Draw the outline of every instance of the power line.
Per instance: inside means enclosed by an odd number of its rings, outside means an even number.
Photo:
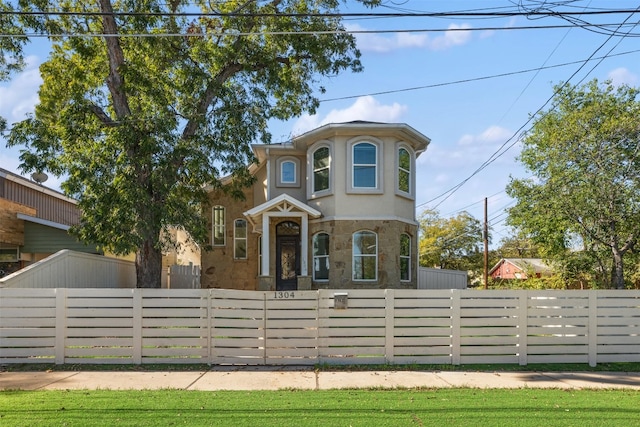
[[[61,11],[57,10],[37,11],[0,11],[0,16],[9,16],[48,17],[52,16],[65,17],[100,17],[104,16],[125,17],[206,17],[239,18],[426,18],[493,18],[516,17],[565,17],[587,15],[594,16],[636,13],[637,9],[600,9],[602,10],[582,11],[575,12],[569,11],[552,11],[538,12],[534,11],[492,12],[411,12],[363,12],[352,13],[336,12],[299,13],[283,12],[218,12],[214,11],[208,12],[201,11],[197,12],[172,12],[166,11],[153,12],[147,11],[143,12],[127,11],[108,12],[94,11]]]
[[[192,38],[217,37],[221,36],[232,37],[267,36],[304,35],[361,34],[392,34],[415,33],[461,32],[484,31],[543,30],[568,28],[609,27],[622,28],[617,22],[608,24],[588,24],[574,25],[570,24],[538,26],[497,27],[471,27],[449,28],[435,28],[370,30],[362,29],[344,29],[321,31],[268,31],[234,32],[214,31],[200,32],[196,31],[172,33],[128,33],[122,32],[115,34],[94,32],[90,33],[52,33],[48,32],[18,33],[6,33],[0,34],[0,38],[86,38],[101,37],[128,38],[132,37],[143,38],[186,37]],[[624,37],[640,37],[640,34],[627,33]],[[622,26],[632,26],[632,24],[626,24]],[[615,35],[615,31],[609,33]]]
[[[538,108],[520,128],[508,139],[482,164],[469,176],[462,181],[436,197],[424,203],[426,204],[444,197],[441,201],[436,204],[433,209],[435,209],[461,188],[467,182],[483,170],[490,164],[503,155],[518,142],[517,135],[525,129],[528,124],[532,122],[535,117],[552,101],[554,97],[562,88],[566,87],[573,78],[592,60],[594,60],[595,54],[607,44],[613,37],[611,34],[586,60],[581,61],[582,65],[549,97],[542,106]],[[621,26],[633,16],[639,8],[632,13],[620,24]],[[596,68],[594,67],[579,81],[581,82]],[[606,54],[596,65],[596,67],[610,55]],[[621,40],[609,51],[611,52],[621,41]]]
[[[552,65],[522,70],[513,71],[505,73],[496,74],[446,82],[432,84],[407,88],[389,90],[356,95],[324,99],[319,102],[330,102],[353,99],[368,96],[377,96],[412,91],[434,88],[458,84],[467,83],[503,77],[507,77],[527,73],[579,64],[585,61],[581,60]],[[601,57],[593,58],[589,60],[597,60],[637,53],[639,54],[640,50],[633,50]]]

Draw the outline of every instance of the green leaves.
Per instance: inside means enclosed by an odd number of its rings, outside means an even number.
[[[609,266],[615,273],[614,286],[624,287],[622,256],[633,247],[640,229],[640,104],[637,100],[638,90],[627,86],[614,87],[609,81],[601,85],[595,80],[581,87],[557,86],[555,102],[551,110],[540,114],[523,140],[524,145],[520,159],[537,179],[513,180],[506,191],[519,202],[509,210],[509,223],[523,231],[542,247],[543,251],[558,260],[568,259],[567,252],[577,237],[584,251],[600,251],[604,248],[610,252]]]
[[[481,270],[482,266],[481,262],[482,258],[481,248],[483,241],[481,222],[466,212],[461,213],[454,217],[446,218],[441,218],[437,211],[427,210],[419,218],[421,238],[419,244],[420,266],[460,270]]]
[[[354,37],[344,31],[340,19],[332,16],[341,2],[334,0],[258,2],[230,1],[196,3],[178,0],[167,3],[154,0],[131,2],[68,0],[59,4],[41,0],[24,0],[19,7],[23,10],[79,12],[65,15],[40,14],[18,22],[0,21],[2,32],[31,29],[50,34],[69,34],[63,38],[52,38],[53,52],[41,68],[43,83],[34,117],[14,126],[8,143],[24,146],[23,165],[26,169],[49,170],[69,177],[62,187],[79,200],[83,221],[75,230],[79,236],[118,254],[137,250],[139,271],[159,271],[158,255],[166,246],[159,235],[170,226],[184,227],[200,244],[206,241],[205,222],[200,214],[205,199],[204,186],[222,187],[221,178],[227,174],[234,177],[227,191],[238,196],[252,179],[245,170],[253,160],[250,143],[271,141],[266,123],[273,118],[285,120],[317,108],[321,80],[347,70],[358,71],[362,69]],[[15,55],[16,67],[20,66],[22,39],[4,38],[0,48]],[[139,275],[139,286],[160,286],[153,275]],[[0,78],[12,68],[8,61],[13,57],[0,55]],[[202,11],[201,17],[183,16],[178,13]],[[366,0],[361,3],[373,7],[380,2]]]

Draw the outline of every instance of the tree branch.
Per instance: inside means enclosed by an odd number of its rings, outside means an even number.
[[[90,104],[89,107],[90,111],[105,125],[109,127],[114,127],[118,125],[117,121],[112,120],[111,117],[106,114],[102,108],[94,104]]]
[[[110,0],[99,0],[100,9],[103,14],[103,21],[104,33],[109,36],[105,37],[109,62],[109,75],[106,82],[113,99],[114,108],[117,118],[120,119],[131,114],[124,86],[124,78],[121,73],[121,70],[125,64],[124,54],[119,42],[117,25],[113,13],[113,9]]]

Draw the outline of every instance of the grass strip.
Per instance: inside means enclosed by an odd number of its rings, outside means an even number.
[[[425,426],[429,425],[484,426],[617,426],[640,425],[640,412],[637,405],[640,392],[628,390],[490,389],[425,389],[363,390],[348,390],[219,391],[211,392],[172,390],[136,391],[80,390],[66,391],[6,391],[0,393],[0,423],[3,427],[22,426],[219,426],[373,426]]]

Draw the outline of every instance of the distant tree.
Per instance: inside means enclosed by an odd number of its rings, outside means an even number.
[[[466,212],[461,212],[456,217],[444,218],[440,217],[438,212],[434,210],[425,210],[419,218],[420,228],[420,239],[419,243],[420,265],[426,267],[433,267],[446,269],[482,271],[483,259],[482,247],[483,241],[483,228],[481,222]]]
[[[338,13],[339,0],[213,1],[209,2],[141,0],[129,3],[111,0],[57,2],[46,0],[23,0],[12,10],[36,12],[21,21],[23,28],[49,35],[53,48],[47,61],[41,67],[43,82],[39,92],[40,103],[33,116],[13,126],[8,144],[26,147],[21,156],[24,171],[44,170],[69,176],[62,188],[78,200],[82,212],[81,223],[75,231],[84,241],[92,241],[117,254],[136,252],[137,287],[160,287],[162,250],[172,242],[170,236],[160,237],[170,226],[182,226],[199,244],[207,244],[207,217],[202,215],[202,203],[206,201],[205,183],[241,196],[240,187],[251,181],[245,166],[253,161],[250,142],[271,142],[267,124],[270,119],[288,119],[306,112],[313,113],[319,104],[316,94],[324,91],[320,77],[332,77],[345,70],[356,72],[363,70],[354,36],[346,32]],[[377,6],[381,0],[358,0],[366,6]],[[223,186],[220,178],[232,174],[231,186]],[[3,57],[7,43],[21,43],[0,38]]]
[[[616,288],[625,288],[624,257],[635,247],[640,231],[640,106],[637,89],[626,86],[614,87],[609,81],[601,85],[595,80],[581,87],[557,86],[554,107],[537,116],[530,131],[525,134],[520,160],[535,178],[514,180],[508,185],[507,192],[518,201],[509,211],[508,223],[521,230],[545,251],[547,255],[561,262],[575,249],[589,252],[595,256],[603,250],[609,251],[610,283]],[[577,240],[580,244],[579,248],[573,243]]]
[[[504,238],[500,241],[500,245],[494,250],[496,255],[500,258],[540,258],[541,256],[539,249],[534,241],[528,238],[520,236],[516,234],[515,235],[511,235]]]

